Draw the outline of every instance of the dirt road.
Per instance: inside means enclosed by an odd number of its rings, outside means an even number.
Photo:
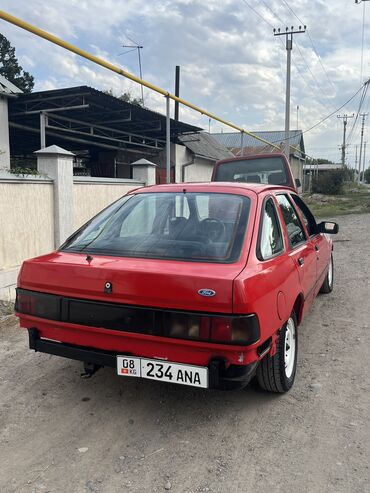
[[[322,492],[362,493],[370,490],[370,381],[369,360],[370,338],[370,214],[338,218],[341,230],[335,241],[336,276],[334,292],[330,295],[320,295],[300,329],[299,369],[295,385],[288,394],[280,396],[259,392],[253,389],[232,393],[193,390],[185,387],[118,378],[112,369],[103,369],[90,380],[80,379],[80,363],[28,351],[26,333],[19,330],[15,319],[11,316],[0,321],[0,493],[7,493],[160,492],[168,490],[175,493]]]

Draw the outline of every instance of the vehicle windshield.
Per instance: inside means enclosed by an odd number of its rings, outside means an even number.
[[[219,165],[216,172],[215,181],[258,183],[280,185],[289,185],[289,178],[287,175],[285,163],[282,158],[274,156],[275,157],[269,157],[243,160],[226,162]]]
[[[73,235],[60,249],[65,251],[128,257],[172,259],[226,263],[236,261],[239,257],[249,215],[250,199],[240,195],[217,193],[164,193],[146,193],[126,196],[102,212]]]

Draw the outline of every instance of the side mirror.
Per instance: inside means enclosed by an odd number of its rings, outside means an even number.
[[[319,233],[337,234],[339,230],[339,227],[337,223],[325,221],[318,224],[318,229]]]
[[[295,182],[297,189],[301,187],[302,186],[301,182],[299,178],[297,178],[296,177]]]

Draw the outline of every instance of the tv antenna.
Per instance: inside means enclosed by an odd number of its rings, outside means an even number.
[[[123,44],[122,47],[129,50],[120,54],[119,56],[127,54],[133,51],[137,50],[138,57],[139,73],[140,79],[143,79],[142,74],[141,49],[142,50],[143,49],[143,45],[140,45],[126,34],[126,38],[133,44]],[[141,99],[143,106],[144,104],[144,100],[143,85],[141,85]]]

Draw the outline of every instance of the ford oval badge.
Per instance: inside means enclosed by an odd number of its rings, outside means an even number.
[[[205,297],[212,297],[216,295],[216,292],[214,290],[210,289],[203,288],[199,290],[198,289],[198,294]]]

